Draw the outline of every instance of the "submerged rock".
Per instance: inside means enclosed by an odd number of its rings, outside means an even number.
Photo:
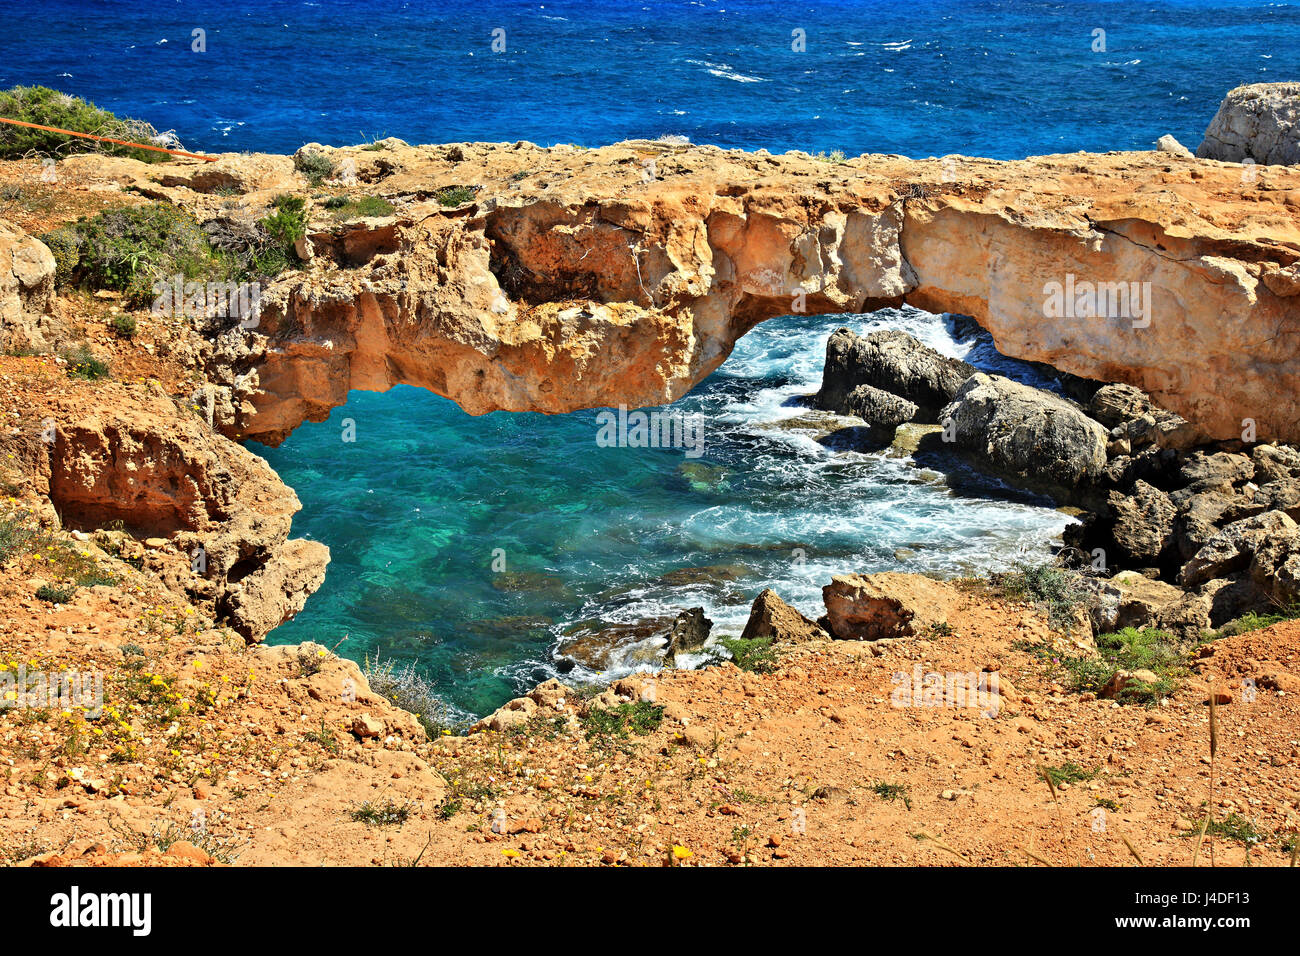
[[[849,400],[855,389],[864,385],[893,394],[917,406],[914,419],[928,423],[936,423],[939,409],[952,399],[964,380],[976,371],[972,365],[944,356],[907,333],[897,330],[876,330],[861,338],[848,329],[840,329],[828,339],[822,386],[815,398],[816,407],[844,414],[860,414],[851,409]],[[859,400],[865,408],[874,403],[865,397]]]

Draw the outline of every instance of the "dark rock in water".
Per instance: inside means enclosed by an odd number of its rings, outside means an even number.
[[[842,414],[857,414],[848,410],[848,397],[859,385],[867,385],[901,397],[917,406],[916,420],[927,423],[936,423],[939,409],[952,399],[964,380],[976,371],[971,365],[942,355],[905,332],[894,330],[877,330],[861,338],[846,328],[834,333],[828,341],[822,386],[814,400],[817,407]]]
[[[1133,562],[1159,564],[1173,543],[1176,509],[1168,495],[1143,481],[1137,481],[1129,494],[1110,492],[1107,503],[1113,519],[1113,536],[1123,558]]]
[[[659,583],[670,586],[713,585],[720,586],[722,583],[736,581],[749,576],[753,573],[749,567],[739,564],[720,564],[714,565],[680,568],[669,571],[658,578]]]
[[[1272,511],[1234,522],[1224,527],[1184,565],[1179,576],[1180,583],[1189,588],[1219,578],[1230,577],[1250,567],[1258,550],[1269,538],[1294,537],[1290,534],[1297,529],[1297,523],[1281,511]]]
[[[1255,473],[1255,465],[1248,456],[1221,452],[1210,454],[1200,451],[1195,451],[1186,459],[1180,469],[1180,477],[1185,484],[1211,479],[1235,484],[1252,480]]]
[[[942,409],[941,417],[952,426],[954,444],[968,453],[981,467],[1015,485],[1049,495],[1065,503],[1081,501],[1101,475],[1106,465],[1107,433],[1103,427],[1062,397],[997,376],[976,373],[961,386],[952,403]]]
[[[774,643],[803,643],[808,641],[829,639],[829,635],[820,627],[784,601],[772,589],[764,589],[754,601],[749,618],[741,636],[742,641],[770,637]]]
[[[664,652],[665,658],[670,663],[677,654],[694,652],[702,648],[707,641],[712,627],[712,622],[704,616],[703,608],[698,607],[681,612],[674,621],[668,632],[668,642]]]
[[[872,428],[878,430],[891,441],[898,426],[915,418],[918,413],[918,405],[896,395],[870,385],[859,385],[849,393],[846,403],[847,413],[863,419]]]

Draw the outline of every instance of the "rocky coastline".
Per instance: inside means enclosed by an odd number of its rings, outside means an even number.
[[[1196,734],[1201,688],[1151,691],[1158,721],[1103,709],[1157,683],[1119,666],[1073,697],[1034,647],[1071,660],[1100,661],[1097,639],[1128,628],[1172,634],[1206,683],[1248,679],[1279,695],[1259,730],[1281,768],[1293,764],[1294,626],[1279,623],[1280,649],[1243,633],[1201,648],[1206,634],[1248,614],[1287,616],[1300,599],[1300,170],[1269,161],[1287,138],[1253,105],[1254,127],[1271,137],[1246,182],[1242,163],[1162,151],[994,160],[865,156],[841,161],[639,141],[594,149],[508,144],[305,146],[296,157],[230,153],[211,163],[69,155],[47,189],[34,162],[0,162],[0,380],[5,384],[0,598],[8,609],[0,666],[93,667],[107,674],[122,709],[105,725],[56,712],[3,730],[13,751],[0,818],[8,861],[77,862],[183,843],[169,863],[210,865],[242,834],[257,860],[317,861],[301,821],[319,816],[335,860],[390,861],[366,817],[383,805],[417,813],[448,858],[464,862],[681,862],[686,829],[723,864],[790,859],[790,806],[823,808],[868,785],[849,761],[834,784],[812,784],[817,748],[805,749],[767,801],[762,847],[727,832],[745,787],[768,786],[749,735],[824,733],[845,749],[870,716],[857,686],[884,702],[892,668],[962,668],[985,696],[999,673],[1005,728],[924,712],[973,779],[996,758],[1026,761],[991,784],[1018,799],[1034,785],[1030,750],[1120,768],[1130,758],[1116,741],[1156,733]],[[880,450],[905,438],[916,461],[962,459],[1005,483],[1076,509],[1059,561],[1085,595],[1065,622],[1045,621],[1033,602],[906,574],[838,575],[824,588],[825,614],[814,621],[769,590],[758,595],[738,648],[777,656],[620,681],[594,695],[551,681],[485,717],[468,737],[432,727],[329,646],[258,647],[265,635],[298,612],[324,579],[329,549],[290,534],[299,499],[243,441],[279,442],[304,420],[320,420],[352,391],[418,383],[478,414],[497,409],[547,411],[672,401],[717,368],[754,324],[789,312],[854,312],[903,303],[972,317],[1005,353],[1057,371],[1059,391],[1038,390],[940,355],[902,332],[832,334],[816,407],[861,421],[863,447]],[[291,266],[260,287],[258,315],[160,315],[111,290],[74,289],[53,233],[80,217],[118,208],[178,209],[224,249],[286,204],[300,198],[305,218]],[[1044,317],[1044,281],[1141,276],[1152,290],[1141,309],[1063,322]],[[622,769],[653,781],[682,754],[683,795],[668,804],[648,793],[625,822],[596,808],[602,780],[622,795]],[[1142,809],[1178,830],[1196,804],[1187,793],[1171,799],[1179,767],[1164,767]],[[668,659],[708,644],[710,622],[689,609],[669,630]],[[175,800],[178,810],[208,813],[212,828],[165,842],[155,822]],[[1298,830],[1297,808],[1270,780],[1259,784],[1279,841]],[[645,708],[655,712],[651,763],[617,749]],[[941,809],[975,793],[927,764],[919,773]],[[1090,707],[1102,744],[1044,725]],[[502,738],[542,761],[526,773],[503,769]],[[970,852],[999,862],[998,824],[987,823]],[[1227,103],[1213,127],[1257,140]],[[20,844],[29,810],[57,839]],[[303,157],[324,156],[336,178],[311,181]],[[361,190],[377,201],[361,215],[340,201]],[[1162,834],[1142,846],[1179,861]],[[144,842],[134,850],[113,838],[125,825]],[[886,712],[900,734],[922,718]],[[898,840],[886,856],[906,860],[914,849]]]

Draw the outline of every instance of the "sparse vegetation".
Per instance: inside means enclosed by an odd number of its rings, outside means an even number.
[[[389,797],[381,802],[367,800],[349,812],[350,819],[375,827],[400,825],[407,822],[415,806],[409,802],[398,804]]]
[[[127,313],[121,313],[113,316],[110,321],[110,325],[115,334],[124,339],[130,340],[133,339],[137,331],[137,321],[135,317]]]
[[[1060,630],[1068,628],[1074,621],[1078,609],[1084,605],[1087,595],[1082,583],[1082,576],[1077,572],[1048,565],[1018,565],[1014,570],[990,576],[990,587],[1005,597],[1030,603],[1043,612],[1054,629]]]
[[[69,377],[93,381],[100,380],[108,377],[110,373],[110,366],[108,362],[96,356],[85,343],[63,350],[60,354],[66,364],[66,370]]]
[[[294,168],[305,175],[312,186],[318,186],[326,179],[334,175],[337,166],[329,156],[319,150],[304,150],[298,152],[294,158]]]
[[[872,790],[883,800],[887,801],[902,800],[907,809],[911,811],[911,803],[908,786],[879,781],[873,785]]]
[[[437,193],[436,198],[442,206],[451,208],[460,206],[473,201],[476,191],[473,187],[461,186],[445,187]]]
[[[40,600],[56,604],[64,604],[71,600],[77,589],[76,584],[54,585],[45,584],[36,589],[35,596]]]
[[[630,703],[624,703],[612,708],[593,707],[581,720],[588,740],[603,739],[627,739],[630,732],[642,737],[658,729],[662,721],[664,707],[643,700]]]
[[[336,219],[343,221],[359,218],[392,216],[396,209],[386,200],[381,197],[368,195],[354,200],[346,195],[331,198],[323,203],[324,207],[332,212]]]
[[[364,660],[363,671],[372,692],[386,698],[398,707],[415,715],[431,739],[435,738],[449,727],[447,708],[437,692],[436,684],[419,671],[413,662],[399,664],[391,658],[383,660],[377,657],[372,661],[368,655]]]
[[[777,668],[779,661],[772,639],[768,637],[745,640],[738,638],[721,638],[717,643],[729,653],[733,662],[742,670],[762,674],[770,673]]]
[[[15,86],[0,93],[0,116],[27,122],[101,136],[137,142],[150,142],[159,132],[144,121],[118,117],[79,97],[41,86]],[[126,156],[146,162],[161,162],[169,158],[167,153],[140,149],[7,124],[0,124],[0,159],[17,159],[32,156],[61,156],[83,152],[98,152],[110,155]]]
[[[1067,762],[1057,766],[1046,766],[1041,768],[1044,775],[1050,779],[1053,785],[1058,787],[1064,784],[1072,785],[1094,779],[1100,772],[1100,768],[1086,769],[1079,766],[1072,762]]]

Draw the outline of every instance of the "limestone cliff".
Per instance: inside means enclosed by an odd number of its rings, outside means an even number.
[[[304,419],[320,420],[353,389],[382,390],[400,382],[428,387],[476,414],[498,409],[556,412],[613,404],[645,405],[675,400],[722,363],[739,337],[759,321],[796,311],[846,312],[906,301],[931,310],[967,313],[986,325],[1005,354],[1049,363],[1077,375],[1138,385],[1215,439],[1240,437],[1243,419],[1255,420],[1259,437],[1300,440],[1300,170],[1255,168],[1150,153],[1072,154],[1008,162],[953,157],[925,161],[872,155],[833,164],[800,153],[774,155],[633,141],[599,149],[492,144],[410,147],[391,139],[378,146],[329,151],[354,180],[348,191],[382,195],[396,206],[393,217],[339,222],[313,206],[312,261],[266,290],[259,327],[228,330],[204,349],[208,375],[221,389],[216,420],[227,434],[277,443]],[[81,176],[116,181],[185,205],[206,219],[262,212],[271,197],[291,187],[311,193],[288,157],[226,155],[217,164],[169,163],[162,170],[125,160],[77,156],[65,162]],[[445,207],[451,186],[469,201]]]

